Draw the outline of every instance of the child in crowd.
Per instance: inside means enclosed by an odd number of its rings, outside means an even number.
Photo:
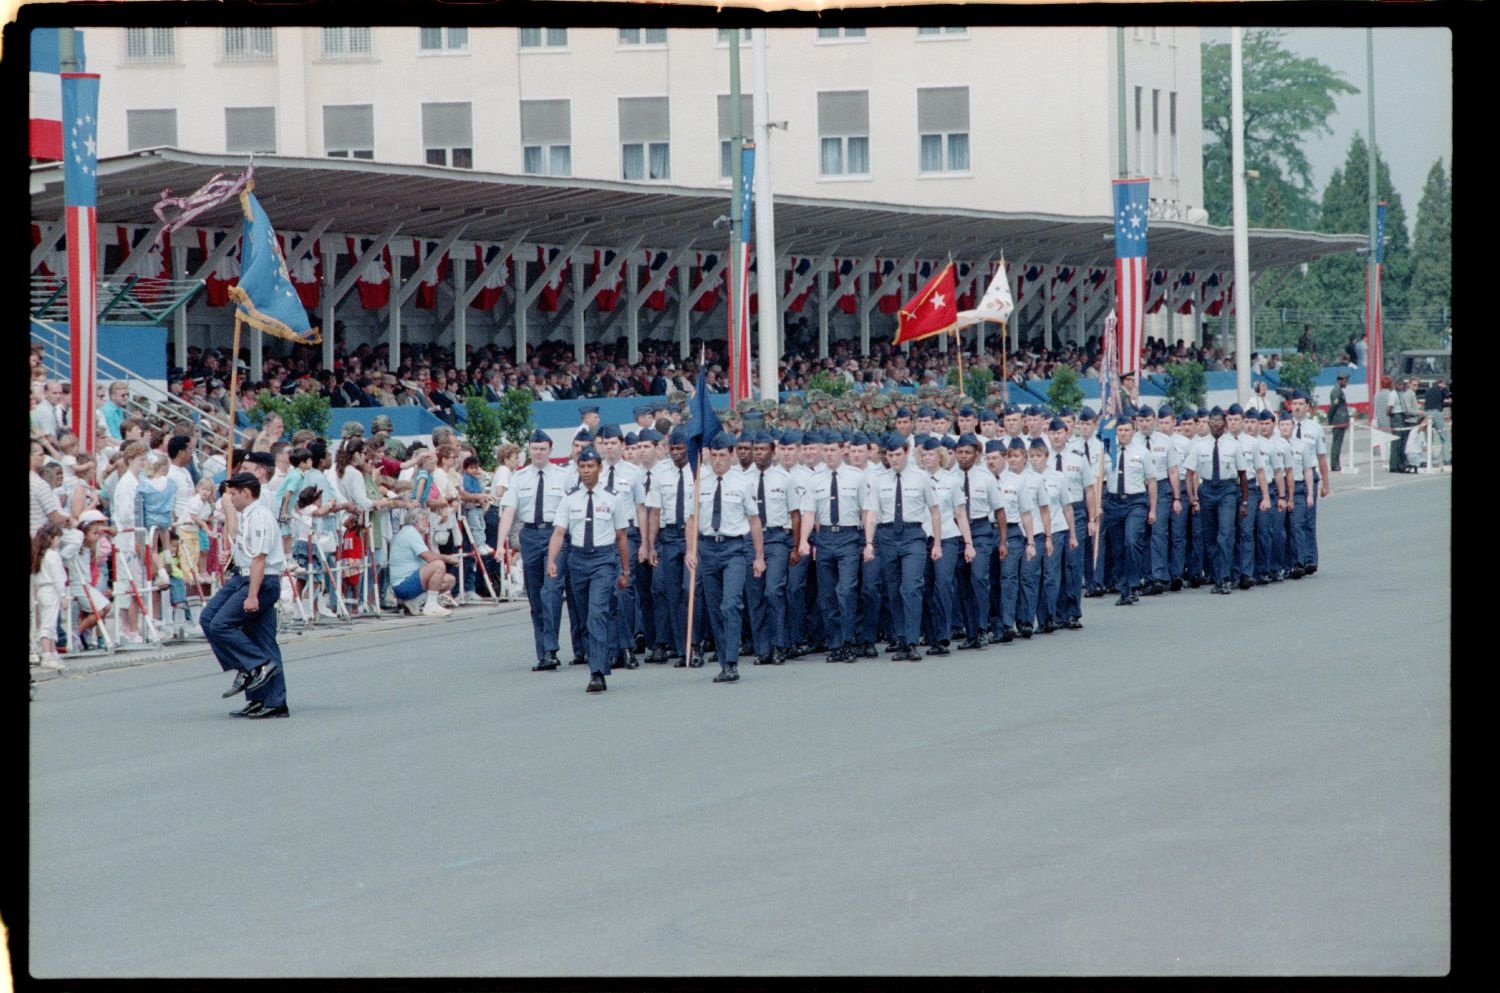
[[[216,571],[209,557],[211,546],[211,532],[215,508],[214,483],[207,474],[201,476],[193,496],[189,502],[187,512],[189,519],[196,533],[195,537],[196,551],[189,559],[189,573],[198,576],[199,596],[207,596],[207,590],[202,588],[205,577]]]
[[[41,665],[46,668],[60,670],[65,668],[56,651],[56,639],[60,608],[66,595],[67,575],[59,550],[64,530],[56,523],[46,522],[39,528],[32,542],[31,567],[35,625],[34,634]]]
[[[142,516],[137,524],[150,535],[154,532],[150,554],[159,559],[167,553],[172,529],[176,484],[167,474],[171,464],[166,457],[151,451],[147,457],[147,468],[138,490]],[[167,568],[164,563],[158,566],[155,581],[164,587],[170,582]]]

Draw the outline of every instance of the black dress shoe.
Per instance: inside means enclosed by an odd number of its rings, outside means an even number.
[[[1129,594],[1122,594],[1116,601],[1115,605],[1119,606],[1124,605],[1131,605],[1137,602],[1137,598],[1133,595]]]
[[[715,683],[726,683],[730,681],[729,672],[730,672],[729,667],[723,666],[718,674],[711,680]]]
[[[245,692],[252,692],[264,686],[274,675],[278,666],[274,661],[268,661],[250,671],[249,678],[244,687]]]
[[[1018,632],[1021,638],[1028,639],[1032,637],[1033,629],[1031,625],[1027,624],[1019,625]]]
[[[1256,586],[1265,586],[1270,584],[1270,579],[1268,575],[1261,575],[1256,577],[1254,581]]]
[[[1196,575],[1193,575],[1188,578],[1188,584],[1190,588],[1195,589],[1200,588],[1202,581],[1200,576]]]
[[[1168,583],[1157,581],[1151,585],[1151,595],[1155,596],[1165,594],[1168,589]]]
[[[668,658],[665,652],[659,645],[643,660],[648,664],[662,664],[666,663]]]
[[[607,688],[604,676],[599,673],[593,673],[586,688],[586,692],[593,693],[604,692]]]
[[[640,663],[635,653],[628,651],[623,653],[624,657],[622,662],[623,668],[632,670],[640,668]]]
[[[230,688],[222,694],[222,698],[228,698],[243,692],[250,678],[250,672],[241,668],[236,674]]]
[[[1250,589],[1256,584],[1247,576],[1241,576],[1238,582],[1238,587],[1241,591]]]
[[[542,672],[555,670],[559,668],[560,663],[554,659],[549,661],[545,659],[532,667],[532,672]]]
[[[846,650],[842,648],[832,650],[828,653],[825,662],[830,663],[838,663],[844,661],[846,657]]]
[[[1050,622],[1042,624],[1038,630],[1038,633],[1043,634],[1050,634],[1055,632],[1056,626]]]
[[[773,656],[769,654],[765,655],[759,656],[754,660],[754,665],[769,665],[773,664]]]
[[[950,655],[951,653],[949,649],[940,644],[939,645],[928,648],[926,652],[927,656],[932,657],[941,657]]]
[[[979,638],[970,637],[963,640],[956,646],[958,650],[974,650],[983,648],[983,644]]]
[[[673,668],[680,668],[687,667],[687,661],[679,656],[673,664]]]
[[[1290,572],[1290,578],[1294,580],[1300,580],[1305,574],[1304,569],[1300,566],[1295,566]]]
[[[998,639],[998,643],[1003,644],[1007,644],[1013,642],[1016,636],[1016,631],[1012,628],[1007,628],[1003,630]]]
[[[1075,618],[1067,621],[1064,626],[1071,630],[1081,630],[1083,627],[1082,623],[1080,619]]]
[[[728,668],[728,682],[734,682],[739,680],[740,676],[738,672],[737,664],[731,663]]]
[[[1312,565],[1308,565],[1304,567],[1304,574],[1309,576],[1315,574],[1318,570],[1318,566],[1314,564]]]
[[[635,654],[642,655],[646,653],[646,637],[642,634],[635,635]]]
[[[289,717],[289,708],[285,705],[273,708],[268,708],[263,706],[258,710],[244,714],[247,719],[261,719],[284,718]]]
[[[695,668],[702,668],[705,663],[705,657],[703,651],[699,650],[694,652],[688,663],[688,667]]]
[[[259,701],[252,701],[240,710],[231,712],[228,716],[237,717],[247,717],[263,709],[264,705]]]
[[[587,665],[588,661],[586,656],[582,655],[576,655],[573,659],[570,660],[570,665]]]
[[[1183,587],[1183,581],[1181,577],[1174,577],[1170,582],[1168,588],[1171,592],[1175,592],[1180,591]]]

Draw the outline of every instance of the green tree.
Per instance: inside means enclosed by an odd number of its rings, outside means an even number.
[[[832,397],[837,397],[851,390],[853,386],[840,374],[826,370],[820,370],[812,376],[807,385],[808,391],[820,390]]]
[[[498,419],[498,427],[501,439],[524,447],[533,429],[531,410],[533,395],[528,389],[508,389],[494,409]]]
[[[994,373],[986,367],[969,367],[964,373],[964,393],[978,406],[983,407],[988,401],[988,390],[994,378]],[[946,380],[949,385],[957,385],[958,381],[957,366],[948,370]]]
[[[1322,370],[1321,366],[1310,357],[1302,354],[1290,354],[1282,361],[1279,367],[1280,388],[1288,393],[1295,390],[1301,390],[1311,396],[1316,383],[1316,379]]]
[[[1413,260],[1408,298],[1408,306],[1414,317],[1441,329],[1446,309],[1451,306],[1452,270],[1452,209],[1450,185],[1441,158],[1430,169],[1418,207],[1412,241]]]
[[[1294,228],[1311,228],[1317,215],[1311,166],[1303,150],[1309,138],[1333,132],[1327,121],[1335,109],[1335,96],[1360,92],[1318,59],[1298,57],[1282,48],[1284,32],[1270,28],[1252,28],[1244,31],[1243,44],[1245,169],[1260,171],[1261,179],[1252,182],[1246,199],[1249,225],[1263,227],[1267,190],[1275,188],[1284,205],[1286,221]],[[1229,42],[1203,44],[1201,64],[1204,204],[1212,223],[1228,225],[1232,217],[1230,117],[1231,102]]]
[[[485,400],[481,389],[472,389],[464,396],[465,422],[465,437],[472,447],[483,468],[487,471],[493,470],[496,462],[494,452],[502,439],[500,415]]]
[[[1204,367],[1196,361],[1166,364],[1165,375],[1167,380],[1166,393],[1174,409],[1180,410],[1195,409],[1203,405],[1206,389],[1206,377]]]
[[[331,417],[328,400],[317,393],[303,393],[290,396],[274,395],[263,389],[257,394],[256,403],[247,416],[257,428],[262,427],[266,414],[274,412],[280,415],[288,438],[299,430],[312,430],[321,437],[327,435],[331,422]]]
[[[1082,405],[1084,398],[1079,375],[1071,366],[1059,365],[1053,371],[1048,390],[1049,405],[1055,410],[1060,410],[1064,407],[1076,409]]]

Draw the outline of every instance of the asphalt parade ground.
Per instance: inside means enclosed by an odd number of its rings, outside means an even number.
[[[584,667],[534,674],[528,614],[520,606],[285,644],[290,720],[234,721],[218,664],[201,654],[45,682],[30,705],[29,973],[36,978],[738,975],[1443,975],[1450,966],[1451,475],[1400,478],[1381,472],[1373,491],[1366,476],[1344,473],[1318,515],[1322,565],[1316,576],[1220,598],[1203,587],[1117,609],[1111,599],[1085,600],[1085,629],[915,663],[826,664],[821,656],[767,668],[742,660],[739,684],[711,684],[716,668],[616,670],[605,694],[586,695]]]

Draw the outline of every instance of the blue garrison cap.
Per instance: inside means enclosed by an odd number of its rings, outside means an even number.
[[[990,439],[985,443],[984,450],[986,453],[997,452],[1003,452],[1007,449],[1005,443],[999,439]]]
[[[1095,418],[1095,412],[1090,408],[1085,406],[1078,415],[1078,420],[1082,422],[1092,422]]]
[[[1231,404],[1224,413],[1230,415],[1243,415],[1244,411],[1241,405],[1237,402]]]
[[[921,442],[921,446],[924,451],[932,450],[936,450],[942,447],[941,439],[933,435],[926,435]]]
[[[551,444],[553,439],[544,431],[536,428],[528,438],[529,443],[542,443]]]
[[[1054,417],[1048,422],[1048,431],[1067,430],[1067,425],[1059,418]]]
[[[979,437],[973,433],[966,433],[957,438],[956,446],[967,446],[977,448],[981,448],[981,443]]]
[[[1268,409],[1262,409],[1259,413],[1257,419],[1261,421],[1275,420],[1275,415]]]
[[[1292,393],[1291,399],[1296,400],[1300,399],[1305,401],[1309,400],[1308,394],[1301,390],[1297,390]]]
[[[659,443],[662,439],[662,435],[658,432],[651,428],[646,428],[639,432],[638,439],[639,442]]]
[[[594,437],[592,433],[586,429],[582,429],[574,436],[574,441],[581,441],[587,443],[592,443]]]
[[[1072,416],[1074,412],[1069,406],[1062,406],[1057,413],[1059,417],[1063,417]]]
[[[1203,407],[1198,407],[1195,413],[1195,418],[1200,420],[1205,419],[1209,416],[1209,411]]]
[[[650,405],[646,405],[636,405],[633,409],[633,416],[639,417],[642,416],[647,416],[653,413],[653,409]]]
[[[908,407],[902,406],[897,408],[894,416],[897,418],[909,418],[913,415],[911,411]]]
[[[1003,410],[1004,416],[1009,416],[1015,414],[1019,414],[1022,412],[1020,407],[1014,404],[1006,404]]]
[[[973,407],[968,405],[966,405],[959,408],[956,414],[961,417],[971,417],[975,416],[975,411]]]
[[[1013,450],[1024,451],[1026,447],[1025,443],[1018,437],[1011,438],[1007,447],[1007,450]]]
[[[786,431],[783,435],[782,440],[782,444],[789,445],[802,445],[804,436],[802,431],[794,428]]]
[[[610,424],[604,424],[596,433],[596,438],[601,439],[622,439],[623,435],[618,425]]]
[[[1033,438],[1029,447],[1032,450],[1039,450],[1044,452],[1048,450],[1048,445],[1044,440],[1038,437],[1039,438]]]
[[[933,417],[942,420],[946,420],[951,418],[951,414],[943,407],[937,407],[934,411]]]
[[[753,436],[754,432],[751,430],[746,430],[737,435],[731,433],[735,446],[740,444],[749,445],[753,444]]]
[[[810,446],[823,444],[821,429],[805,429],[802,434],[802,444]]]
[[[998,422],[999,418],[998,414],[993,409],[987,408],[979,414],[979,420],[982,422],[988,421],[993,422]]]
[[[1025,408],[1024,413],[1025,416],[1038,416],[1041,414],[1041,410],[1037,406],[1033,405]]]
[[[1286,421],[1293,420],[1293,416],[1290,411],[1283,410],[1279,416],[1279,420]]]
[[[1134,406],[1132,416],[1135,417],[1145,417],[1154,419],[1156,416],[1156,411],[1147,404],[1142,403],[1138,406]]]
[[[589,405],[583,405],[579,407],[579,411],[580,415],[592,413],[597,414],[601,408],[596,404],[591,404]]]
[[[868,435],[861,431],[856,431],[851,433],[848,442],[850,445],[859,446],[867,446],[869,443]]]
[[[710,443],[708,446],[711,450],[725,450],[732,449],[736,442],[735,436],[726,431],[721,431]]]
[[[1208,416],[1214,416],[1223,417],[1226,413],[1222,407],[1216,405],[1209,412]]]
[[[1167,403],[1160,406],[1157,411],[1158,418],[1176,417],[1175,412],[1171,404]]]
[[[958,444],[957,439],[950,435],[945,435],[941,437],[941,443],[944,448],[950,450],[955,450]]]
[[[935,416],[934,408],[929,405],[920,405],[917,411],[917,416],[929,418]]]
[[[626,445],[636,445],[639,441],[639,435],[635,432],[630,432],[625,434],[623,440]]]
[[[577,463],[582,463],[587,461],[600,462],[601,458],[597,451],[590,445],[581,450],[576,460]]]
[[[906,448],[906,442],[899,433],[892,431],[885,435],[883,443],[885,449],[889,451],[900,450]]]
[[[681,426],[677,426],[670,432],[669,439],[669,443],[673,445],[681,444],[686,445],[689,440],[689,435],[686,427]]]
[[[756,431],[755,444],[775,446],[777,442],[775,435],[769,430]]]

